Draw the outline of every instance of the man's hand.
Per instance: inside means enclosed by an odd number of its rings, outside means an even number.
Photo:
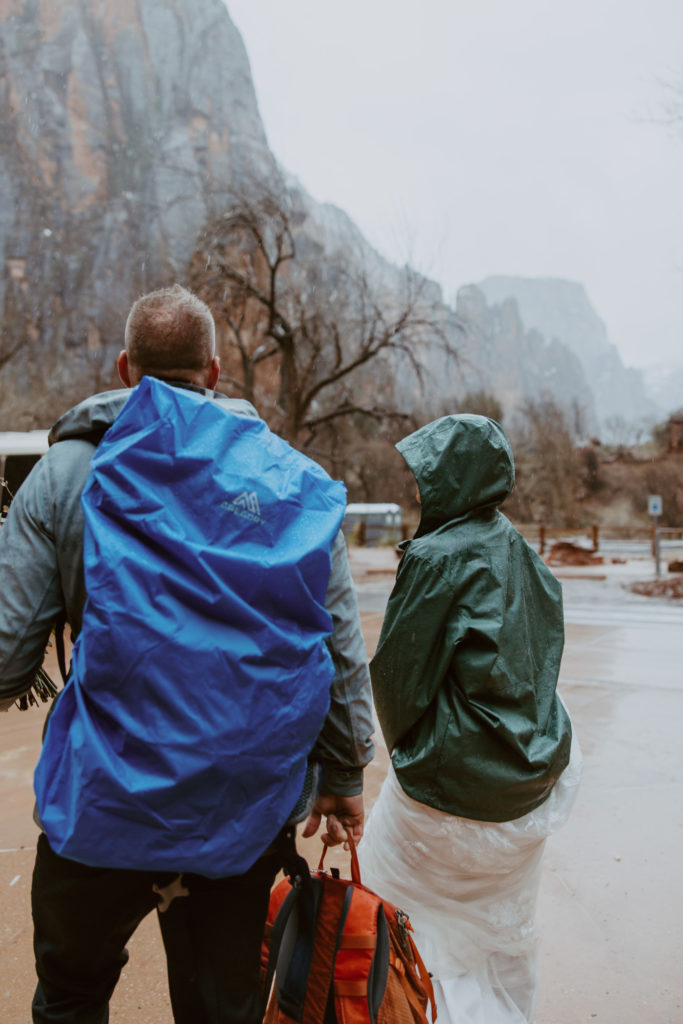
[[[320,826],[322,816],[326,817],[326,832],[322,837],[323,842],[329,846],[341,843],[347,840],[346,832],[349,831],[357,844],[363,833],[364,807],[362,794],[351,796],[345,796],[330,794],[319,795],[307,820],[302,833],[303,837],[309,837],[315,835]]]

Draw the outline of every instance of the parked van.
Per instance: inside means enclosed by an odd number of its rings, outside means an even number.
[[[0,519],[4,519],[8,506],[19,487],[35,464],[48,449],[48,430],[34,430],[26,432],[0,432]]]

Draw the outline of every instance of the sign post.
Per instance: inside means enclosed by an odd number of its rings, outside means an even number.
[[[658,523],[658,519],[662,514],[663,508],[661,495],[651,495],[648,496],[648,514],[652,517],[653,535],[653,543],[656,573],[658,579],[660,575],[660,537]]]

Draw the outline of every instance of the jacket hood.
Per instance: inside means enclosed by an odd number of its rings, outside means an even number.
[[[514,484],[514,460],[509,442],[501,426],[490,418],[469,414],[457,414],[443,417],[428,424],[401,440],[396,446],[416,478],[421,497],[421,519],[416,537],[455,519],[462,518],[476,511],[497,507],[511,494]]]
[[[62,415],[53,426],[49,434],[48,441],[50,445],[60,441],[71,439],[87,439],[97,443],[112,424],[135,389],[124,388],[94,395],[89,397]],[[179,386],[203,394],[228,407],[230,411],[236,414],[259,418],[256,410],[248,401],[241,399],[233,399],[214,391],[181,382],[172,382],[173,386]]]
[[[60,441],[77,438],[100,436],[109,428],[119,414],[131,392],[128,388],[97,394],[86,399],[63,414],[51,428],[48,439],[50,445]]]

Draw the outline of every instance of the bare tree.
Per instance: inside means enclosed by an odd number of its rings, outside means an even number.
[[[518,426],[513,439],[516,470],[516,483],[513,495],[506,504],[507,512],[516,519],[570,527],[577,525],[580,514],[578,495],[581,488],[581,466],[569,415],[551,396],[547,395],[526,402],[521,412],[521,422]]]
[[[23,292],[21,285],[26,285],[23,281],[23,265],[19,272],[22,276],[17,284],[10,279],[10,284],[6,291],[3,314],[2,327],[0,334],[0,371],[6,366],[23,350],[28,347],[31,332],[36,332],[31,323],[26,297]]]
[[[502,424],[504,416],[504,412],[502,404],[494,394],[483,389],[468,391],[460,398],[447,405],[443,403],[443,415],[453,412],[468,413],[489,417]]]
[[[295,206],[291,193],[263,190],[254,195],[235,194],[226,211],[208,226],[193,259],[191,277],[193,287],[212,308],[219,327],[224,326],[223,346],[226,380],[247,398],[268,409],[269,421],[289,440],[309,450],[324,429],[342,419],[362,415],[380,421],[403,414],[392,407],[393,373],[399,359],[405,361],[419,383],[422,379],[420,347],[428,341],[453,348],[441,334],[433,301],[428,296],[428,281],[406,267],[387,281],[355,251],[325,249],[312,230],[304,230],[305,214]]]
[[[16,339],[4,339],[0,340],[0,370],[15,357],[26,344],[26,336]]]

